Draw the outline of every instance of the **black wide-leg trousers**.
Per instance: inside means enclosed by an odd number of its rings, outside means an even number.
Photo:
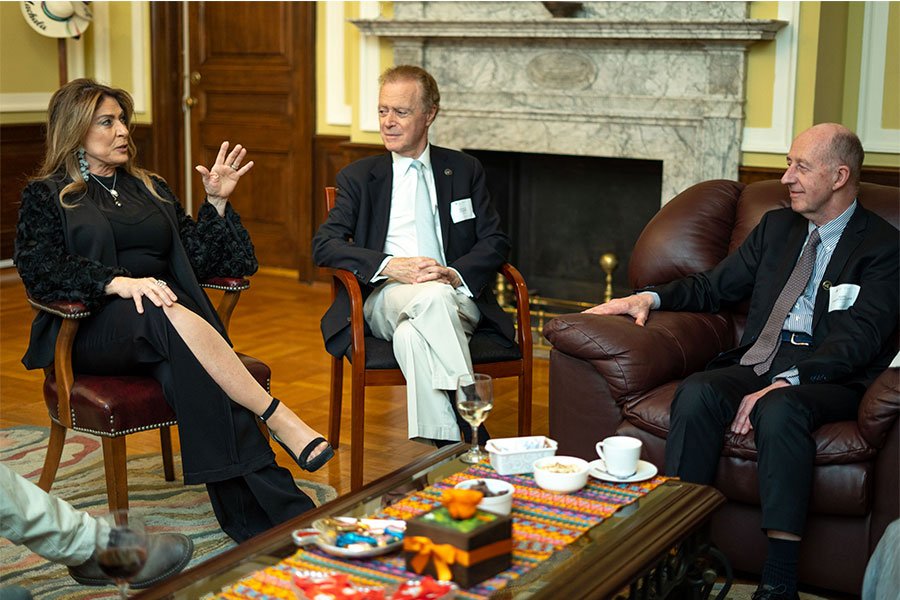
[[[73,361],[76,372],[94,374],[142,374],[152,376],[160,382],[166,399],[177,416],[185,484],[206,484],[215,514],[223,530],[234,540],[240,542],[314,507],[312,500],[297,488],[289,471],[277,465],[268,442],[259,430],[254,414],[231,400],[206,372],[178,334],[162,310],[143,298],[143,314],[137,313],[133,300],[115,298],[80,325],[73,349]],[[187,295],[176,289],[181,304],[200,314],[187,300]]]
[[[835,384],[809,384],[774,389],[761,398],[749,414],[758,455],[759,490],[761,501],[763,530],[777,530],[802,535],[810,498],[816,449],[812,433],[824,423],[856,419],[862,390]],[[771,383],[771,377],[790,368],[809,351],[805,348],[782,343],[769,374],[757,376],[751,367],[736,365],[695,373],[679,384],[672,404],[665,456],[665,473],[689,482],[712,485],[727,433],[744,396],[762,389]]]

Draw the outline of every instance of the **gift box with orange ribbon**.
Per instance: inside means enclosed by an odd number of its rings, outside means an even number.
[[[494,575],[509,568],[512,548],[512,522],[509,517],[479,510],[475,506],[481,498],[481,493],[469,490],[448,490],[442,500],[444,506],[408,521],[403,545],[407,571],[430,575],[441,581],[453,581],[464,588],[469,588]]]

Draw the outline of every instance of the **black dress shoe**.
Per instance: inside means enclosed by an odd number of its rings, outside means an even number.
[[[750,600],[799,600],[799,594],[795,591],[792,595],[786,592],[787,587],[783,585],[773,586],[766,584],[760,584],[756,590],[752,595]]]
[[[192,555],[194,546],[192,540],[183,534],[173,533],[162,533],[148,535],[148,559],[141,571],[137,574],[130,584],[130,588],[139,589],[149,588],[178,573],[186,567]],[[111,585],[115,583],[101,570],[95,555],[88,560],[81,565],[68,567],[70,576],[79,584],[93,586]]]

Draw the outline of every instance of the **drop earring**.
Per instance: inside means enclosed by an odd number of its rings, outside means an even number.
[[[78,160],[80,173],[85,183],[89,182],[89,172],[88,163],[85,157],[85,148],[80,148],[76,151],[76,155]]]

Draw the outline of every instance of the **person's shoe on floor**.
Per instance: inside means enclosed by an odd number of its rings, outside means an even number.
[[[766,584],[760,584],[756,590],[751,596],[751,600],[799,600],[799,594],[795,591],[792,593],[787,592],[785,585],[773,586]]]
[[[142,569],[131,582],[129,587],[135,589],[142,589],[151,587],[180,572],[186,567],[191,558],[194,548],[192,540],[183,534],[173,533],[162,533],[148,535],[148,560]],[[70,576],[77,582],[83,585],[95,586],[110,585],[114,583],[100,568],[96,556],[92,556],[89,560],[80,565],[68,567]]]

